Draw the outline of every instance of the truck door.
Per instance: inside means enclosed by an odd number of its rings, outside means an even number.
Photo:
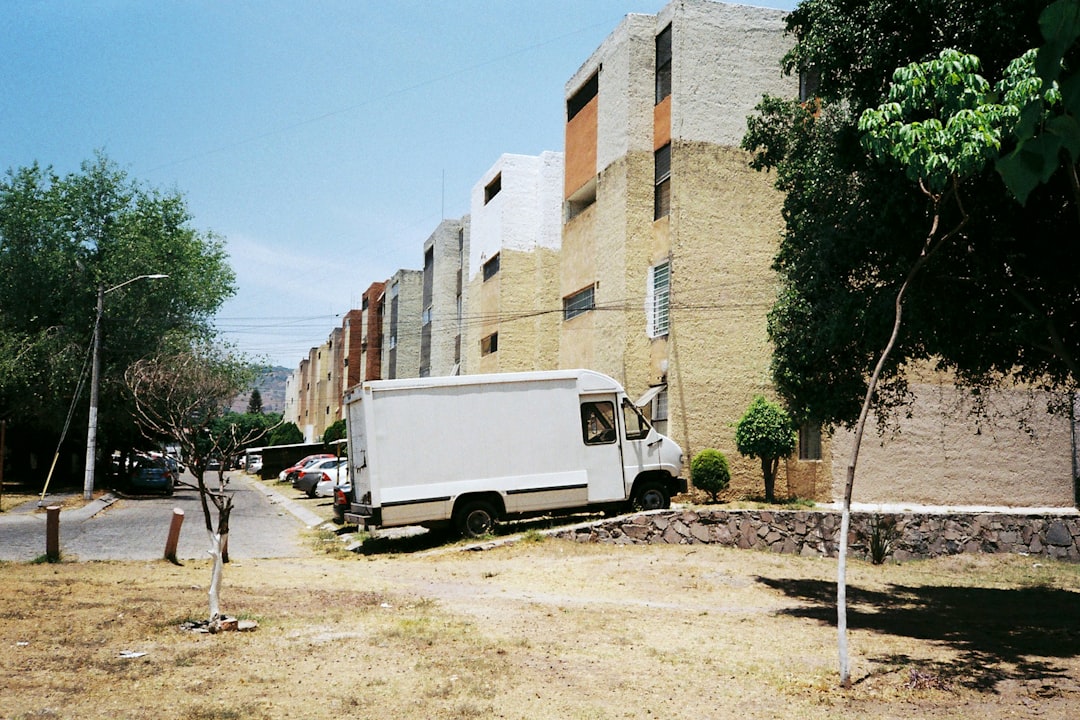
[[[641,472],[659,467],[660,463],[659,451],[660,447],[659,436],[654,430],[635,404],[625,397],[622,401],[623,418],[625,431],[625,441],[623,449],[623,460],[626,488],[631,488],[634,481]]]
[[[588,481],[588,503],[625,500],[622,466],[622,460],[615,397],[591,397],[582,401],[580,406],[583,453]]]

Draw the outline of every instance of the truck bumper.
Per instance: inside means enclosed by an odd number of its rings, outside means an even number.
[[[350,512],[346,512],[344,516],[346,523],[353,524],[364,527],[376,527],[381,525],[381,508],[374,508],[368,505],[353,503],[350,507]]]

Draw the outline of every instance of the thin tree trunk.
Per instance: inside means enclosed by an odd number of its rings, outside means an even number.
[[[936,241],[934,239],[940,223],[940,197],[931,196],[934,206],[931,228],[924,242],[923,249],[898,290],[894,303],[895,316],[891,335],[875,366],[868,385],[857,424],[845,483],[838,554],[837,613],[838,648],[841,686],[848,689],[851,685],[847,634],[846,570],[850,528],[851,501],[857,461],[867,418],[875,391],[886,362],[897,341],[902,323],[902,311],[904,295],[915,277],[935,251],[966,224],[967,217],[960,205],[961,219],[957,226]]]

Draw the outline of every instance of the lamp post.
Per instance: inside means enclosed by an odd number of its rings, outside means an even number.
[[[97,299],[95,322],[93,336],[93,346],[89,413],[84,482],[84,500],[92,500],[95,480],[95,464],[99,390],[101,335],[101,324],[105,295],[136,281],[144,279],[159,279],[168,278],[167,274],[143,274],[107,289],[103,285],[99,285]]]

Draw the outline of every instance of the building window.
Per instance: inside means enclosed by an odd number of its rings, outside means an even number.
[[[598,93],[598,73],[594,73],[582,86],[579,90],[572,95],[567,101],[567,121],[573,119]]]
[[[498,332],[489,335],[481,340],[481,354],[482,356],[491,354],[497,352],[498,348]]]
[[[483,264],[483,280],[485,281],[489,280],[499,272],[500,262],[500,254],[497,254]]]
[[[670,24],[656,36],[656,66],[655,70],[656,84],[655,103],[659,103],[671,94],[672,70],[672,47],[671,26]]]
[[[654,152],[654,219],[659,219],[670,214],[670,184],[671,162],[671,145],[668,143]]]
[[[820,426],[811,424],[803,424],[799,430],[799,460],[821,460],[821,430]]]
[[[501,190],[501,172],[485,186],[484,195],[484,201],[485,205],[491,201]]]
[[[590,286],[564,298],[563,303],[564,320],[568,320],[594,309],[595,305],[595,286]]]
[[[650,268],[646,293],[647,335],[651,338],[666,336],[669,331],[670,279],[670,262],[665,262]]]

